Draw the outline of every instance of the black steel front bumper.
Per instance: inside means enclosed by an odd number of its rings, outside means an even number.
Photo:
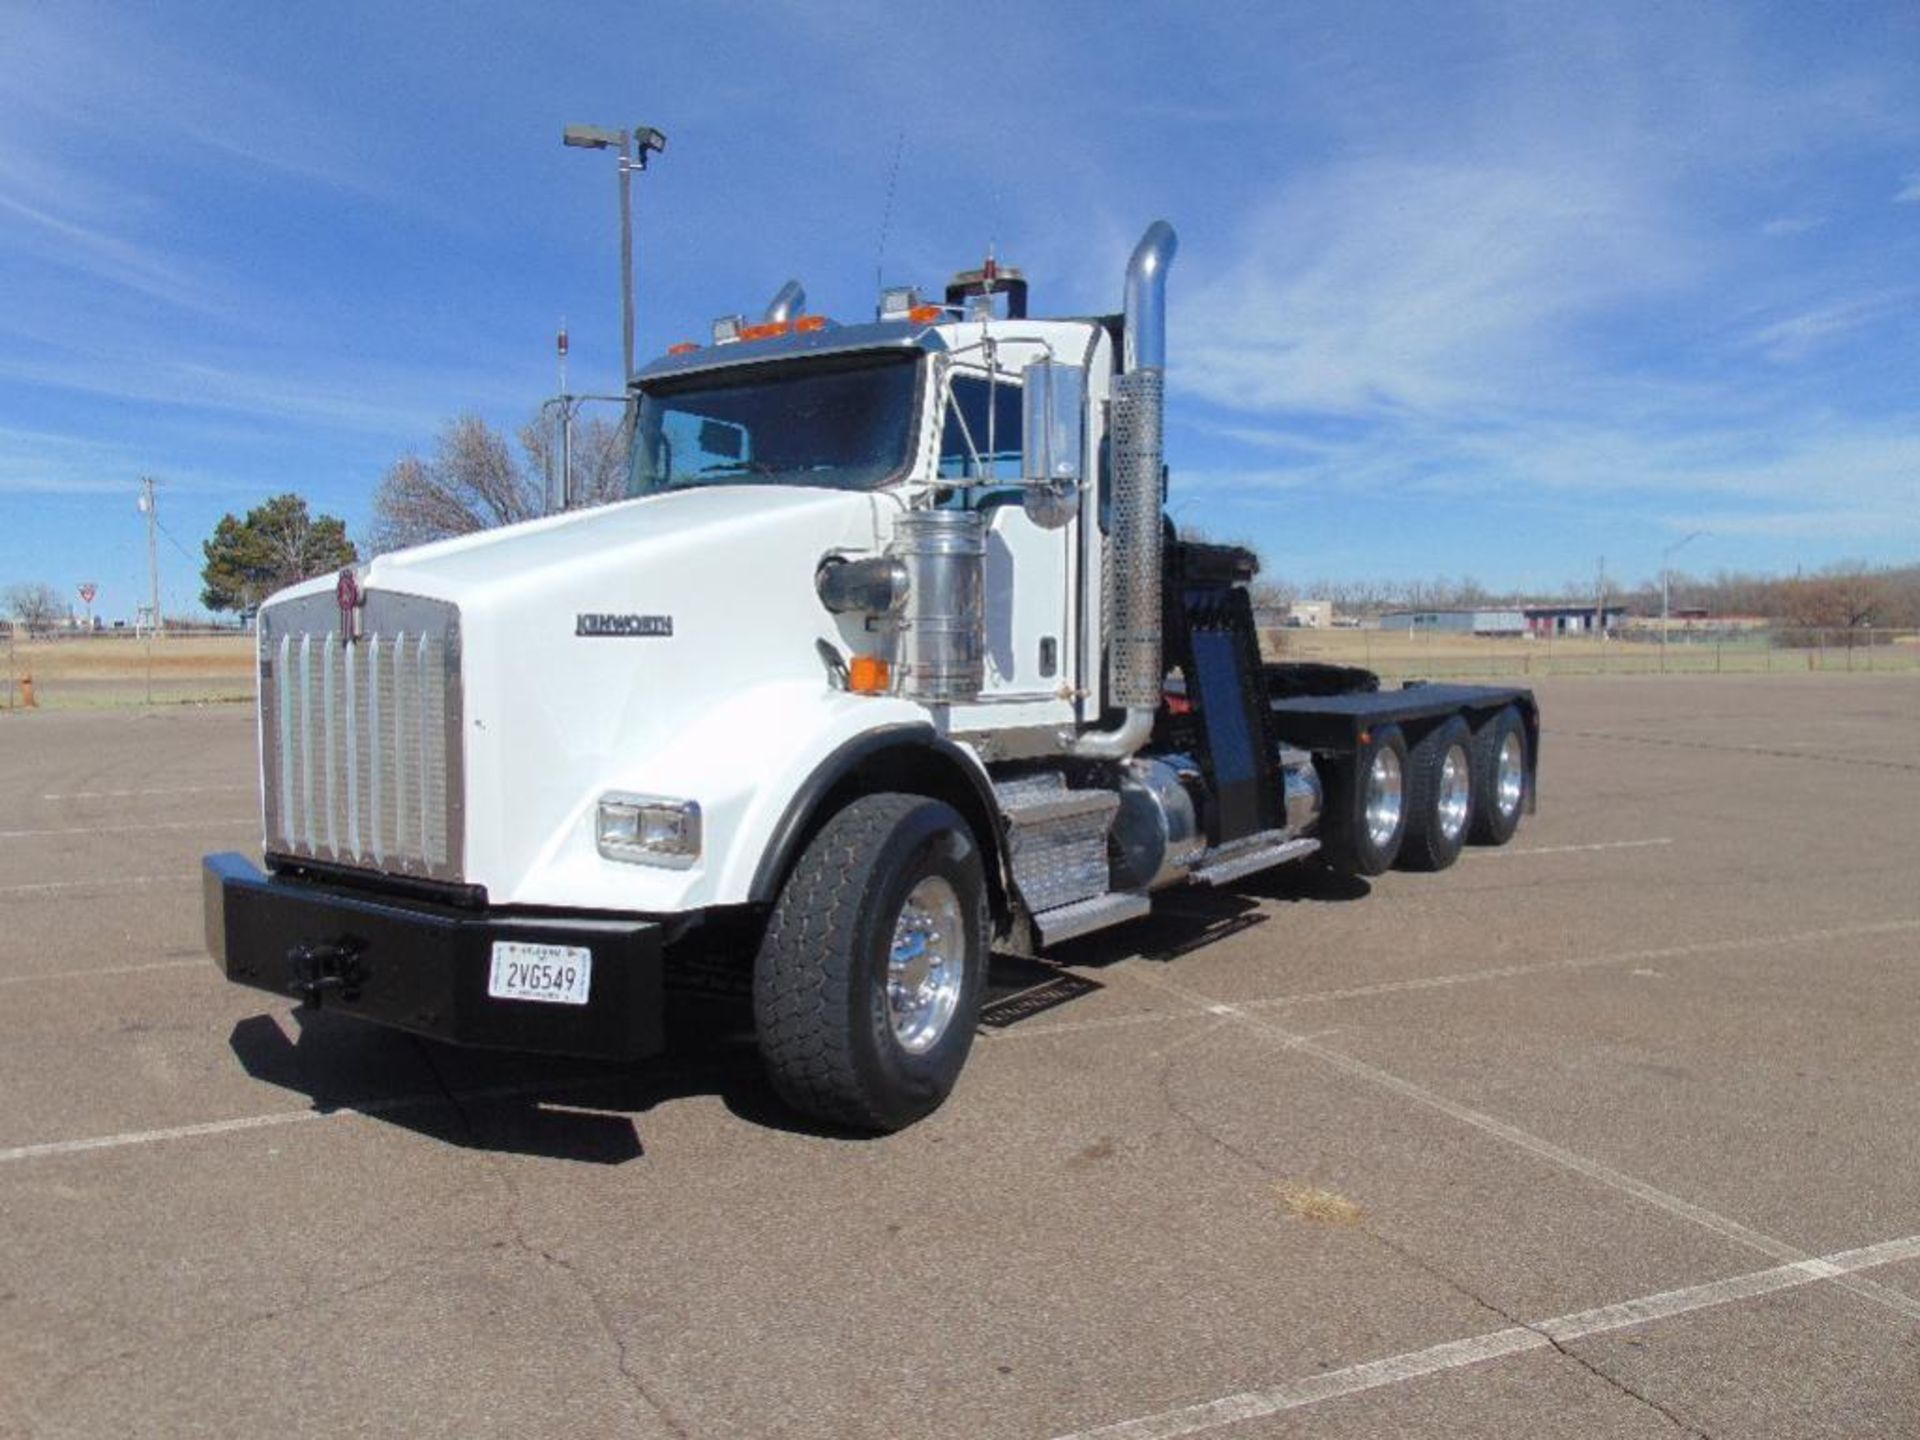
[[[205,856],[203,886],[208,950],[231,981],[367,1020],[462,1045],[617,1059],[636,1059],[663,1048],[663,928],[656,922],[520,915],[391,897],[293,877],[264,875],[238,853]],[[585,1005],[493,998],[487,993],[493,946],[497,940],[577,946],[592,952],[591,984]]]

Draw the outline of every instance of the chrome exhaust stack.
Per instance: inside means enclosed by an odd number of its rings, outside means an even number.
[[[781,323],[790,322],[806,311],[806,293],[798,279],[789,279],[776,293],[765,309],[763,323]]]
[[[1087,758],[1123,759],[1137,751],[1150,736],[1164,686],[1162,615],[1163,535],[1162,508],[1166,276],[1177,250],[1177,235],[1166,221],[1155,221],[1135,248],[1126,274],[1122,372],[1114,383],[1109,541],[1105,574],[1104,621],[1108,658],[1106,703],[1127,710],[1120,728],[1077,736],[1071,752]]]

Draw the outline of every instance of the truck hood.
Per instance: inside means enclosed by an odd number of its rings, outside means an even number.
[[[857,525],[867,543],[885,543],[870,523],[875,517],[875,497],[867,493],[771,486],[716,486],[675,491],[461,536],[377,557],[361,574],[362,589],[387,588],[458,602],[474,591],[541,583],[550,572],[575,570],[592,557],[617,553],[629,563],[643,563],[650,557],[707,549],[717,564],[744,535],[792,526],[805,533],[838,517]]]
[[[870,642],[861,630],[826,612],[814,592],[814,572],[827,552],[866,552],[885,546],[900,504],[890,493],[732,486],[672,492],[468,536],[379,557],[359,570],[360,587],[371,603],[382,594],[420,597],[458,607],[452,632],[464,773],[459,819],[465,838],[464,879],[485,885],[498,903],[522,898],[530,875],[570,854],[582,885],[635,884],[634,866],[609,867],[593,858],[591,824],[596,796],[622,774],[629,788],[684,795],[680,752],[744,697],[766,695],[752,721],[778,735],[793,711],[835,703],[827,654],[846,654]],[[274,596],[267,614],[289,605],[281,629],[338,630],[330,576]],[[716,793],[712,785],[697,798],[719,826],[751,797]],[[661,765],[660,772],[627,773],[633,756]]]

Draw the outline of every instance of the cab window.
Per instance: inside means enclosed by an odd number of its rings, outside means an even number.
[[[1001,380],[990,386],[983,376],[957,374],[952,377],[941,441],[938,474],[942,479],[1018,481],[1022,455],[1022,393],[1019,385]]]

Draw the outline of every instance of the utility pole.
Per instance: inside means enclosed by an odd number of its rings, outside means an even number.
[[[160,592],[157,558],[157,509],[155,493],[156,481],[151,477],[142,477],[140,483],[142,488],[138,504],[147,519],[147,534],[151,598],[150,623],[157,634],[161,628]]]

